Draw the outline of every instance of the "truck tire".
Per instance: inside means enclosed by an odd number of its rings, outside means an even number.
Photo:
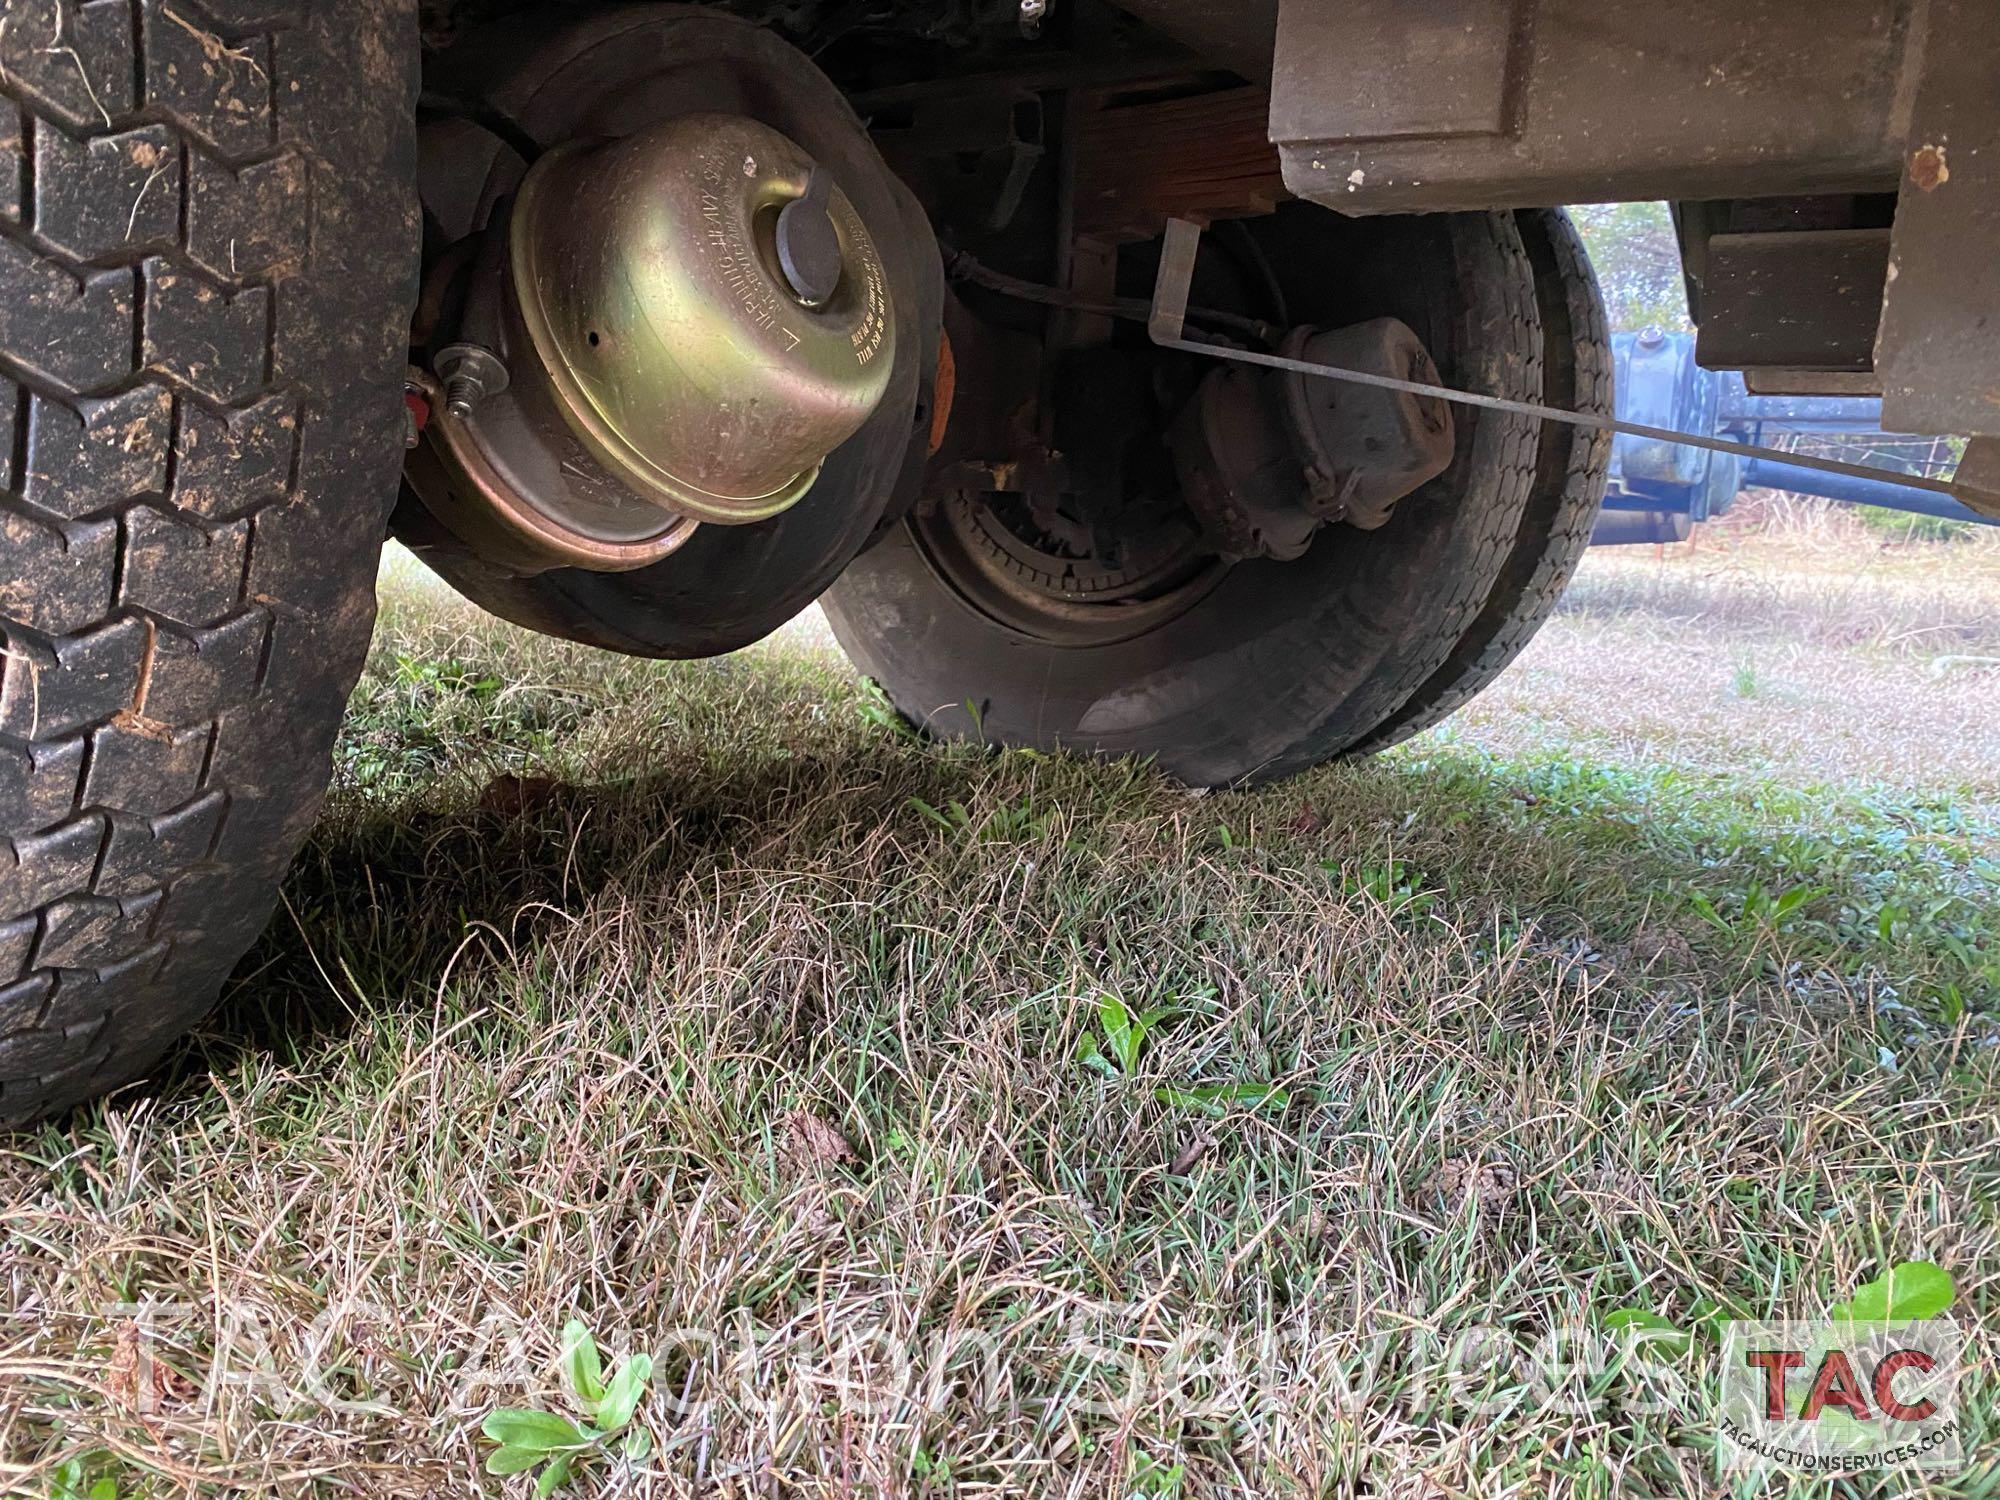
[[[822,602],[835,634],[860,671],[875,680],[909,719],[933,732],[995,743],[1148,756],[1185,783],[1210,786],[1272,781],[1326,760],[1365,740],[1438,671],[1484,609],[1515,543],[1537,479],[1537,423],[1522,417],[1459,407],[1456,460],[1446,473],[1403,500],[1380,530],[1325,526],[1298,560],[1237,562],[1188,604],[1108,640],[1025,628],[1018,611],[1004,618],[955,581],[966,575],[928,530],[941,506],[922,507],[853,563]],[[1301,204],[1249,224],[1297,320],[1332,327],[1374,316],[1399,316],[1422,336],[1447,382],[1513,399],[1540,400],[1542,339],[1532,265],[1512,214],[1464,214],[1356,221]]]
[[[1535,489],[1518,535],[1487,604],[1446,661],[1357,753],[1382,750],[1442,721],[1491,683],[1524,649],[1552,612],[1591,542],[1604,495],[1611,452],[1611,434],[1548,421],[1541,429]],[[1614,415],[1613,357],[1603,299],[1586,251],[1567,213],[1560,209],[1521,210],[1516,218],[1535,273],[1544,340],[1543,366],[1547,405],[1607,416]]]
[[[403,447],[402,381],[418,241],[413,130],[417,55],[414,0],[16,0],[0,33],[0,459],[10,466],[0,510],[0,1124],[31,1121],[137,1076],[201,1016],[270,915],[279,881],[320,806],[339,718],[362,663],[373,620],[373,578]]]

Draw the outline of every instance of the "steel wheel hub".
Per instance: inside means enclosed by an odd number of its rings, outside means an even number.
[[[540,157],[521,182],[509,216],[497,218],[469,273],[459,339],[438,357],[443,384],[431,433],[442,476],[411,467],[427,502],[491,556],[527,573],[567,565],[606,571],[645,567],[682,545],[696,524],[738,525],[770,520],[806,496],[828,454],[861,428],[887,392],[894,357],[893,316],[882,259],[861,217],[829,174],[783,133],[748,117],[702,112],[670,119],[609,142],[564,144]]]
[[[887,386],[889,315],[881,260],[857,213],[800,148],[775,130],[744,117],[708,114],[683,117],[606,146],[565,148],[540,160],[521,188],[510,238],[514,294],[538,364],[574,432],[600,463],[660,508],[718,524],[760,521],[791,506],[808,490],[826,454],[867,420]]]

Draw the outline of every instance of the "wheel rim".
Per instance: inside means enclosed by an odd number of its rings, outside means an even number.
[[[1198,605],[1238,564],[1221,556],[1181,494],[1181,480],[1163,435],[1171,419],[1209,369],[1208,362],[1148,347],[1147,412],[1135,430],[1156,434],[1149,449],[1143,439],[1111,462],[1096,441],[1107,431],[1088,393],[1097,371],[1085,365],[1068,395],[1052,394],[1053,426],[1013,464],[970,462],[946,470],[950,476],[909,519],[908,530],[929,567],[966,608],[1039,645],[1086,648],[1127,641],[1159,628]],[[1285,317],[1284,299],[1249,237],[1218,235],[1202,265],[1205,303],[1248,317]],[[1107,472],[1121,475],[1115,492],[1099,496]],[[975,338],[985,325],[970,311],[965,325]],[[1086,413],[1064,428],[1064,414],[1072,408]]]
[[[1137,518],[1151,523],[1121,529],[1089,528],[1062,513],[1060,500],[1035,502],[1019,492],[957,492],[946,495],[911,519],[911,531],[929,565],[963,603],[1009,629],[1046,645],[1084,647],[1124,641],[1153,629],[1194,606],[1222,580],[1230,565],[1208,552],[1190,513],[1176,503]]]

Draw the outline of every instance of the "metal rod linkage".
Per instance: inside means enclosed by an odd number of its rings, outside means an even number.
[[[1506,413],[1557,421],[1588,429],[1625,434],[1755,459],[1770,460],[1830,474],[1886,481],[1943,494],[1982,512],[2000,513],[2000,495],[1968,485],[1685,432],[1552,407],[1220,345],[1185,337],[1186,312],[1201,229],[1194,222],[1169,219],[1147,330],[1153,343],[1165,348],[1316,377],[1383,388]]]

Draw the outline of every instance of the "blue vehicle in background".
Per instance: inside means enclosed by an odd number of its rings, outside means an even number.
[[[1704,370],[1695,361],[1696,335],[1651,328],[1613,336],[1617,414],[1622,420],[1722,437],[1759,446],[1795,445],[1810,451],[1936,478],[1956,460],[1951,440],[1883,433],[1879,397],[1752,395],[1741,372]],[[1936,492],[1897,483],[1825,472],[1773,459],[1753,459],[1621,434],[1614,441],[1603,511],[1591,538],[1594,546],[1684,542],[1697,522],[1723,516],[1746,489],[1770,489],[1982,525],[2000,524]]]

